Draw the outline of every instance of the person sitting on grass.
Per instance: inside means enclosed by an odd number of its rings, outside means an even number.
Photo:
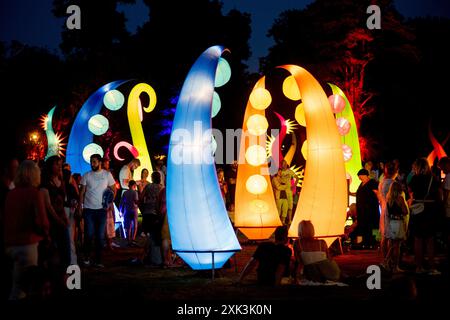
[[[306,280],[317,282],[326,282],[327,280],[336,281],[340,279],[340,269],[334,260],[330,259],[327,245],[325,241],[320,239],[315,238],[315,232],[313,224],[308,220],[303,220],[299,223],[298,230],[298,238],[294,244],[294,253],[296,260],[296,271],[295,269],[296,282],[299,282],[301,271],[303,271],[303,275]]]
[[[259,245],[252,257],[241,273],[237,284],[241,284],[245,277],[253,271],[258,264],[257,275],[258,283],[262,285],[280,285],[283,276],[289,275],[290,269],[290,261],[292,253],[291,249],[287,246],[288,240],[288,231],[287,226],[278,226],[275,232],[275,242],[264,242]]]

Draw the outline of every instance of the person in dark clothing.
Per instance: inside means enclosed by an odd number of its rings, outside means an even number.
[[[242,283],[243,279],[258,265],[257,274],[258,283],[262,285],[280,285],[282,277],[289,275],[290,267],[290,260],[292,253],[291,249],[287,246],[288,238],[288,231],[287,226],[279,226],[275,232],[275,242],[265,242],[260,244],[257,248],[253,256],[247,264],[239,277],[238,283]]]
[[[356,234],[363,236],[362,246],[365,247],[372,248],[375,244],[375,240],[372,233],[374,229],[378,229],[380,216],[379,210],[378,191],[378,182],[373,179],[369,178],[369,173],[365,168],[358,171],[358,176],[361,181],[361,183],[355,195],[356,197],[357,223],[358,222]]]

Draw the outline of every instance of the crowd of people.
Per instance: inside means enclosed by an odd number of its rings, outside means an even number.
[[[71,172],[70,165],[57,156],[50,157],[42,163],[12,158],[3,165],[2,179],[0,240],[2,245],[1,264],[10,289],[8,293],[11,300],[21,299],[31,294],[45,294],[33,292],[33,288],[47,288],[47,293],[54,293],[65,288],[66,269],[69,265],[78,264],[88,267],[103,268],[103,253],[105,249],[115,250],[114,237],[126,238],[128,247],[143,247],[143,253],[134,262],[168,267],[173,264],[166,205],[165,186],[166,170],[163,161],[158,161],[150,176],[148,168],[142,168],[140,180],[133,180],[133,172],[141,165],[139,159],[133,159],[121,168],[116,180],[110,169],[110,161],[94,153],[90,158],[91,170],[83,175]],[[442,239],[446,235],[446,247],[450,254],[450,159],[444,156],[437,165],[440,170],[430,168],[426,159],[416,159],[409,174],[401,172],[398,160],[387,162],[376,171],[370,161],[357,173],[361,183],[356,192],[348,194],[356,197],[355,203],[350,204],[348,214],[353,223],[346,227],[345,234],[352,242],[352,248],[380,249],[382,255],[381,264],[385,269],[395,273],[402,272],[401,265],[402,254],[409,249],[414,253],[416,273],[440,274],[435,261],[435,237]],[[283,225],[275,231],[275,242],[262,242],[241,274],[240,282],[258,265],[258,282],[265,284],[279,284],[286,275],[298,282],[302,277],[311,281],[340,280],[340,270],[332,258],[326,241],[315,237],[314,227],[310,221],[301,221],[298,227],[298,239],[288,240],[287,231],[291,223],[299,195],[298,178],[284,160],[279,170],[271,179],[278,211]],[[227,211],[233,212],[238,164],[234,163],[218,170],[217,177]],[[144,245],[136,243],[138,235],[142,236]],[[139,223],[139,212],[143,222]]]
[[[139,159],[133,159],[121,168],[117,182],[110,170],[110,161],[94,153],[90,158],[91,171],[81,175],[76,173],[72,174],[70,164],[66,163],[58,156],[52,156],[40,163],[29,160],[21,161],[13,157],[3,165],[1,201],[1,231],[2,259],[1,263],[5,276],[3,280],[11,290],[8,292],[10,300],[20,300],[31,294],[39,296],[55,294],[66,288],[67,266],[80,264],[85,267],[103,268],[103,253],[105,249],[114,250],[118,245],[112,240],[118,235],[128,240],[128,246],[135,246],[138,229],[142,231],[145,241],[143,259],[150,259],[149,263],[155,263],[155,257],[152,253],[156,246],[160,253],[159,264],[163,266],[171,264],[170,241],[165,205],[165,190],[164,186],[165,168],[162,161],[158,161],[155,170],[151,176],[152,181],[147,181],[149,171],[144,167],[140,181],[133,181],[133,171],[141,165]],[[138,209],[144,219],[141,227],[138,223]]]

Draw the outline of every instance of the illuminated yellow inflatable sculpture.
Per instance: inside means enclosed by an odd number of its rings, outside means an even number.
[[[268,127],[268,122],[265,116],[265,109],[271,104],[271,96],[268,90],[265,89],[265,81],[263,76],[256,84],[250,96],[244,117],[243,128],[243,133],[241,137],[240,145],[236,187],[235,204],[235,226],[249,239],[253,240],[269,238],[274,231],[276,227],[282,225],[278,213],[272,189],[265,148],[266,140],[266,134]]]
[[[347,185],[343,151],[340,137],[329,101],[323,89],[315,78],[308,71],[298,66],[286,64],[283,68],[289,71],[294,78],[301,95],[302,102],[301,106],[302,110],[296,110],[296,119],[299,123],[306,122],[307,143],[306,154],[307,160],[303,186],[292,224],[289,230],[289,237],[298,237],[298,223],[303,220],[311,220],[315,228],[316,237],[323,237],[329,245],[335,240],[337,236],[343,233],[346,219],[347,197]],[[299,117],[304,115],[304,119]]]

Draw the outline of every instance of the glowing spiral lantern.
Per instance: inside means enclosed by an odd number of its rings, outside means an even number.
[[[144,109],[146,113],[153,111],[156,105],[156,94],[153,88],[149,85],[145,83],[139,83],[133,87],[129,95],[127,109],[127,113],[130,130],[134,147],[135,147],[140,155],[136,158],[140,160],[141,164],[135,171],[133,174],[134,177],[140,177],[143,169],[147,169],[150,173],[153,171],[150,157],[147,147],[146,139],[142,128],[140,112]],[[146,93],[149,97],[149,105],[145,108],[142,108],[139,97],[142,93]]]
[[[330,104],[324,91],[316,79],[307,71],[299,66],[291,65],[281,66],[290,72],[295,79],[302,97],[307,126],[306,131],[308,141],[306,166],[302,189],[292,224],[289,230],[289,236],[298,237],[298,223],[303,220],[309,220],[314,224],[316,237],[323,237],[329,245],[335,240],[335,236],[343,234],[346,220],[347,194],[347,187],[346,174],[340,138]]]
[[[235,198],[235,226],[249,239],[255,240],[269,238],[277,226],[281,224],[272,190],[267,161],[253,161],[249,154],[254,154],[254,150],[261,152],[261,156],[257,157],[260,160],[266,143],[266,131],[268,127],[267,119],[265,117],[265,110],[271,103],[270,93],[265,89],[264,76],[256,84],[250,96],[246,109],[243,122],[243,135],[241,136],[238,165]]]
[[[167,210],[173,250],[193,269],[202,269],[221,268],[228,259],[237,251],[241,249],[227,213],[218,182],[214,160],[211,150],[211,122],[212,102],[218,62],[223,50],[221,46],[214,46],[204,51],[194,64],[188,74],[182,88],[177,105],[170,139],[167,172]],[[204,134],[195,134],[199,131]],[[198,154],[203,156],[197,159]]]

